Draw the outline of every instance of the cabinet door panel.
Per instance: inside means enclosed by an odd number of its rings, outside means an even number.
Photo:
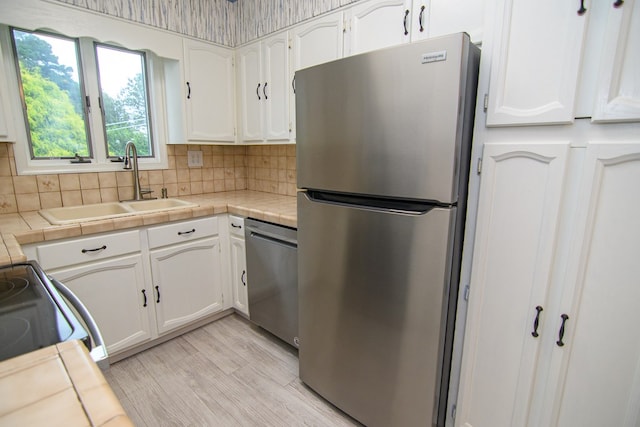
[[[411,13],[411,0],[379,0],[356,5],[351,10],[350,55],[361,53],[409,42],[410,38],[410,28],[412,20]],[[406,22],[407,34],[405,34],[405,18]]]
[[[263,137],[262,107],[263,95],[262,90],[263,86],[261,66],[261,43],[258,42],[238,50],[237,55],[239,95],[240,93],[239,108],[241,139],[245,141],[262,141]]]
[[[550,286],[549,278],[556,243],[555,237],[568,152],[568,143],[538,144],[489,144],[484,147],[483,163],[476,235],[465,340],[458,417],[463,426],[514,426],[525,425],[530,401],[530,395],[536,376],[538,354],[541,347],[541,339],[531,336],[538,305],[545,308]],[[546,313],[542,312],[539,331],[544,326]]]
[[[151,335],[149,324],[152,296],[150,289],[145,289],[142,255],[138,254],[77,267],[51,271],[51,275],[65,284],[74,292],[87,308],[96,322],[105,341],[109,353],[114,353],[150,339]],[[144,306],[144,289],[147,297],[147,307]]]
[[[218,141],[234,141],[234,101],[233,50],[218,48],[207,44],[190,41],[185,43],[185,55],[186,73],[189,85],[187,89],[187,127],[189,140]]]
[[[584,35],[588,13],[580,17],[576,12],[578,5],[574,2],[558,2],[554,0],[543,0],[535,2],[504,1],[502,36],[496,42],[491,67],[490,90],[487,117],[487,125],[500,125],[566,123],[572,122],[574,117],[574,100],[577,86],[578,74],[582,55]]]
[[[562,365],[565,373],[556,384],[559,393],[554,400],[557,417],[551,425],[564,426],[638,426],[640,422],[640,338],[636,329],[640,322],[640,287],[637,282],[640,275],[640,200],[636,187],[640,180],[640,143],[623,144],[590,144],[587,149],[586,164],[579,200],[576,240],[572,260],[568,268],[568,281],[572,285],[562,305],[563,311],[569,315],[563,348],[555,347],[554,357],[562,359]]]
[[[219,237],[202,239],[202,240],[151,251],[151,266],[152,270],[154,299],[159,333],[161,334],[187,324],[207,315],[222,310],[222,291],[221,260]]]
[[[625,1],[621,8],[608,7],[608,19],[604,37],[605,37],[600,64],[600,71],[593,117],[593,121],[597,122],[606,121],[635,121],[640,120],[640,54],[640,1]]]
[[[289,53],[287,33],[286,32],[263,41],[264,50],[263,55],[264,67],[264,85],[263,90],[265,110],[265,139],[270,140],[289,140],[289,84],[288,57]]]
[[[468,32],[472,42],[477,43],[482,40],[483,30],[484,6],[485,0],[429,0],[431,1],[422,0],[426,4],[425,11],[429,10],[429,21],[425,25],[425,31],[419,34],[428,33],[429,37],[440,36],[460,32]],[[414,22],[416,22],[421,6],[416,9],[414,5]],[[413,40],[419,39],[413,36],[415,32],[411,35]]]
[[[295,85],[293,80],[295,71],[341,58],[343,55],[343,41],[344,37],[343,28],[343,14],[341,12],[315,20],[308,24],[295,28],[292,32],[292,47],[293,51],[290,81],[293,89]],[[291,138],[295,140],[295,90],[291,90],[290,107],[290,118],[292,126],[292,133]]]
[[[246,260],[245,243],[244,238],[242,238],[231,235],[230,237],[231,259],[231,270],[233,293],[233,306],[248,317],[249,315],[248,306],[246,268]]]

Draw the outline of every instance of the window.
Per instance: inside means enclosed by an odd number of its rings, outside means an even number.
[[[14,29],[12,32],[18,61],[20,81],[23,97],[23,103],[26,113],[31,159],[70,158],[77,154],[84,157],[92,157],[85,111],[83,104],[84,94],[80,79],[81,75],[78,58],[78,45],[76,40],[43,34],[37,34]]]
[[[150,115],[151,107],[147,73],[147,53],[95,42],[84,38],[71,38],[51,33],[10,28],[10,36],[13,43],[18,81],[21,92],[30,159],[28,163],[35,170],[42,170],[42,166],[70,170],[77,166],[78,156],[93,164],[101,164],[103,170],[118,170],[117,162],[123,157],[127,142],[132,140],[143,163],[145,159],[159,166],[167,161],[159,159],[158,146],[154,143]]]
[[[105,135],[108,157],[124,156],[125,146],[128,141],[134,141],[139,157],[148,157],[153,155],[153,149],[150,132],[145,71],[145,53],[129,51],[100,44],[96,44],[96,55],[97,59],[100,89],[101,109],[103,114]]]

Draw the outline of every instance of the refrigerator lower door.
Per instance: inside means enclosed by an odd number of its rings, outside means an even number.
[[[439,406],[447,403],[439,399],[441,381],[448,381],[448,373],[442,378],[446,316],[456,208],[435,207],[425,213],[415,214],[367,207],[312,201],[307,194],[300,192],[298,198],[300,378],[308,385],[328,400],[367,426],[435,425]]]

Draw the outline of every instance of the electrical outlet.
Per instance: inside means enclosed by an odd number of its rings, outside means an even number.
[[[188,162],[188,166],[191,167],[202,167],[203,165],[203,156],[202,151],[189,151],[187,152]]]

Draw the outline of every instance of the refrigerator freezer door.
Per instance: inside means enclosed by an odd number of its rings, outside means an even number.
[[[469,147],[475,99],[478,52],[476,46],[470,45],[466,34],[458,34],[342,59],[296,72],[296,106],[298,170],[297,187],[337,192],[438,201],[444,203],[456,203],[460,183],[466,182],[466,158]],[[458,164],[465,165],[461,173]]]
[[[367,426],[433,425],[435,421],[439,401],[446,313],[453,229],[457,208],[434,208],[423,214],[417,215],[312,201],[302,191],[298,196],[300,378],[308,385],[334,404]]]

